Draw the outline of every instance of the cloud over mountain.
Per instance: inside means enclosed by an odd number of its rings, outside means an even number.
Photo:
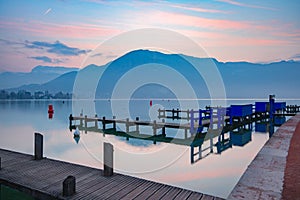
[[[54,59],[47,56],[32,56],[34,57],[30,57],[28,58],[34,59],[40,61],[42,61],[46,63],[55,63],[53,64],[63,63],[63,60],[59,59]]]
[[[25,42],[25,46],[26,48],[35,49],[39,49],[46,50],[46,52],[55,54],[59,55],[70,56],[76,56],[90,52],[90,50],[85,50],[68,46],[58,41],[51,43],[52,42],[35,41],[31,42],[26,40]]]

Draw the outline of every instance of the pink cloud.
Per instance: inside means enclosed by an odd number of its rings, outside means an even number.
[[[73,24],[66,25],[49,23],[45,23],[37,21],[33,21],[26,23],[19,21],[0,21],[0,29],[11,29],[15,31],[21,31],[28,32],[30,35],[47,37],[54,38],[76,38],[80,39],[89,38],[93,38],[105,36],[110,36],[119,33],[120,31],[119,29],[89,24],[83,24],[71,25]]]
[[[260,6],[249,4],[241,3],[237,1],[233,0],[217,0],[217,1],[226,3],[237,6],[252,8],[256,8],[270,10],[276,10],[276,9],[269,7]]]
[[[179,4],[169,4],[168,6],[175,8],[179,8],[180,9],[193,11],[207,13],[228,13],[228,11],[225,11],[213,9],[208,9],[197,7],[192,7],[187,5]]]
[[[262,27],[249,22],[236,21],[230,20],[216,19],[212,19],[181,14],[166,12],[161,12],[159,11],[154,13],[152,19],[161,24],[169,24],[174,25],[187,26],[203,28],[209,29],[226,30],[241,30],[258,28],[259,29],[267,29],[264,27]]]

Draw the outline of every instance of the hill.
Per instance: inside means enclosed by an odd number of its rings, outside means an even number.
[[[115,91],[119,88],[117,98],[126,98],[129,92],[135,87],[135,89],[131,95],[137,98],[174,98],[176,93],[180,92],[182,98],[191,98],[186,82],[188,83],[198,98],[210,98],[210,92],[207,86],[207,78],[210,81],[212,89],[219,89],[214,84],[217,80],[216,73],[208,77],[204,75],[211,70],[212,66],[216,66],[222,77],[226,92],[227,98],[266,98],[267,95],[274,94],[279,98],[300,98],[298,91],[300,83],[299,75],[300,69],[300,62],[290,61],[284,61],[266,64],[243,62],[228,62],[224,63],[212,58],[198,58],[175,54],[165,54],[158,52],[146,50],[135,50],[124,55],[104,66],[91,65],[86,67],[77,73],[76,71],[64,74],[48,82],[42,84],[24,85],[21,87],[14,88],[14,90],[24,89],[32,92],[36,90],[47,90],[50,92],[55,92],[60,91],[73,93],[73,84],[77,74],[82,78],[84,84],[81,88],[84,93],[93,92],[88,84],[91,84],[101,78],[96,86],[96,98],[111,98]],[[195,68],[185,58],[193,61]]]

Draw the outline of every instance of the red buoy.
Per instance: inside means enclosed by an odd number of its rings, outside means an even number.
[[[150,107],[152,107],[152,100],[150,100]]]
[[[48,113],[51,114],[49,113],[53,114],[54,112],[53,105],[49,104],[51,105],[48,105]]]

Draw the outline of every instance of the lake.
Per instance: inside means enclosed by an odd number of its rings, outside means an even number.
[[[149,106],[149,100],[118,100],[115,104],[109,100],[101,100],[93,101],[85,100],[73,102],[66,100],[51,100],[39,101],[30,100],[26,101],[0,101],[0,123],[1,127],[0,140],[0,147],[24,153],[33,154],[34,132],[41,132],[44,136],[44,153],[46,157],[98,168],[102,168],[103,142],[111,142],[114,146],[114,165],[116,172],[172,185],[208,194],[226,198],[240,178],[250,163],[264,144],[269,138],[269,127],[262,123],[257,130],[249,133],[251,140],[242,146],[235,145],[218,154],[214,145],[214,152],[192,164],[190,160],[190,147],[186,146],[167,143],[163,143],[134,139],[130,139],[93,132],[82,132],[78,143],[73,139],[73,134],[69,129],[69,114],[79,115],[79,111],[89,116],[94,116],[96,112],[99,117],[104,116],[110,119],[114,114],[118,118],[130,117],[134,119],[137,115],[142,120],[152,120],[157,118],[157,108],[164,108],[170,109],[177,108],[179,102],[175,100],[153,100],[153,106]],[[257,100],[231,100],[226,101],[227,105],[253,103]],[[48,109],[49,104],[53,104],[54,112],[53,118],[49,120]],[[210,105],[210,100],[198,100],[198,104],[202,109],[206,105]],[[181,137],[182,133],[171,129],[166,135]],[[286,104],[299,104],[299,100],[289,100]],[[151,128],[145,128],[140,131],[151,134]],[[184,100],[187,105],[195,103],[194,100]],[[209,142],[205,141],[203,146],[209,146]],[[87,107],[93,107],[90,111]],[[119,126],[120,131],[124,128]],[[114,108],[109,107],[113,104]]]

